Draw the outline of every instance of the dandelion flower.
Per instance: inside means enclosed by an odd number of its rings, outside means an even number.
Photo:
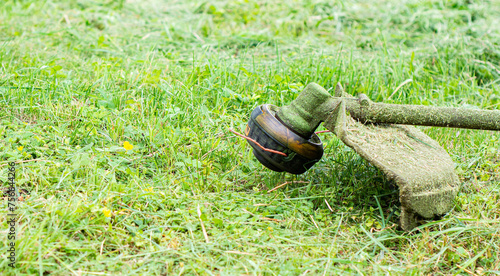
[[[125,141],[123,145],[124,148],[128,151],[128,150],[132,150],[133,149],[133,145],[131,144],[127,141]]]
[[[111,210],[105,207],[102,211],[105,217],[109,218],[110,216],[111,218]]]

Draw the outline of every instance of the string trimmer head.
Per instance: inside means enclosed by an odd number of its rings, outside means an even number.
[[[398,184],[401,209],[400,226],[407,231],[413,229],[417,224],[417,217],[429,218],[446,213],[453,207],[453,203],[458,191],[458,178],[454,170],[454,165],[448,153],[435,141],[411,125],[437,126],[494,130],[500,130],[500,111],[386,104],[371,102],[366,95],[362,94],[355,98],[345,93],[339,83],[334,98],[322,87],[312,82],[304,90],[290,105],[279,108],[270,104],[261,105],[253,111],[245,132],[247,136],[254,140],[249,142],[257,159],[267,168],[279,172],[283,171],[295,174],[302,174],[320,160],[323,154],[322,142],[314,132],[321,122],[348,146],[354,149],[358,154],[385,173],[386,177]]]

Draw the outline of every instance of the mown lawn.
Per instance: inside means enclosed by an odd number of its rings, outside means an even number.
[[[500,109],[500,1],[461,0],[257,1],[250,0],[190,1],[4,0],[0,2],[0,174],[3,196],[1,207],[0,264],[3,275],[375,275],[500,275],[500,132],[421,127],[430,136],[444,146],[456,164],[462,187],[453,210],[437,221],[425,221],[410,234],[397,229],[399,214],[398,190],[376,170],[331,134],[321,134],[325,148],[325,157],[308,172],[299,176],[268,171],[255,159],[247,142],[228,131],[229,127],[243,132],[251,110],[263,103],[286,105],[310,82],[317,82],[330,91],[339,81],[350,94],[364,93],[377,102]],[[19,195],[15,270],[8,266],[7,188],[9,162],[15,161]],[[267,191],[286,182],[290,183],[271,192]]]

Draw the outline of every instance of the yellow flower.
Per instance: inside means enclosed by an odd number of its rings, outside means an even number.
[[[20,151],[22,151],[24,147],[22,146],[20,146],[16,148]]]
[[[105,207],[102,211],[105,217],[109,218],[110,216],[111,218],[111,210]]]
[[[133,149],[133,145],[131,144],[127,141],[125,141],[123,145],[123,146],[127,151]]]

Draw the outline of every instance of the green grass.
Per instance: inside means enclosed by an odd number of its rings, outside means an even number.
[[[387,1],[280,1],[179,1],[4,0],[0,6],[0,180],[7,184],[7,162],[18,161],[16,183],[24,199],[18,203],[17,269],[10,269],[6,258],[7,230],[0,235],[2,273],[6,275],[208,275],[307,275],[356,274],[435,275],[500,274],[500,141],[498,132],[434,128],[420,128],[446,148],[457,165],[462,187],[454,209],[439,220],[425,222],[409,234],[396,228],[399,212],[397,191],[379,172],[330,134],[321,134],[326,149],[323,159],[300,177],[266,170],[253,156],[247,142],[227,131],[230,127],[242,132],[252,109],[263,103],[286,105],[310,82],[316,82],[330,90],[340,81],[350,94],[364,93],[377,102],[500,109],[500,2],[455,0]],[[6,229],[7,196],[3,194],[1,228]],[[269,189],[288,181],[295,182],[268,194]],[[125,140],[134,146],[132,150],[123,149]]]

